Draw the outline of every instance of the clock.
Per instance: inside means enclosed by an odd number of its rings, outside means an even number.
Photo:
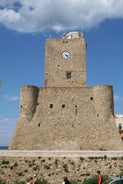
[[[70,52],[66,51],[63,51],[61,55],[63,59],[67,59],[70,58],[71,55]]]

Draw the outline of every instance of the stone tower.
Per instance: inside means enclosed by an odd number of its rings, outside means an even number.
[[[86,87],[86,44],[82,34],[78,32],[72,32],[61,38],[49,39],[46,41],[45,64],[45,87],[29,86],[22,86],[20,96],[20,115],[18,121],[9,149],[45,150],[123,150],[123,146],[115,122],[114,115],[113,92],[112,86],[108,85],[103,85],[91,87]]]
[[[82,34],[78,33],[72,33],[67,35],[61,39],[51,39],[47,40],[46,45],[46,58],[45,77],[45,86],[48,87],[85,87],[86,85],[86,44],[82,36]]]

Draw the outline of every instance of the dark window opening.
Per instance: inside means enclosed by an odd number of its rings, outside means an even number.
[[[63,40],[63,43],[68,43],[68,40]]]
[[[71,79],[71,72],[68,72],[66,73],[67,79]]]
[[[93,99],[93,97],[90,97],[91,102]]]
[[[62,104],[62,108],[65,108],[65,104]]]
[[[50,108],[53,108],[53,104],[50,104]]]
[[[99,113],[98,112],[97,117],[99,117]]]
[[[77,105],[75,105],[75,112],[77,116]]]
[[[20,107],[22,108],[22,104]]]
[[[122,128],[122,123],[120,123],[118,125],[120,131]]]
[[[39,103],[36,104],[39,105]]]
[[[38,123],[38,127],[40,127],[40,123]]]

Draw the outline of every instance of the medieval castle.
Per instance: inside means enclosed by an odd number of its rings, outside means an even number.
[[[29,150],[123,150],[123,145],[117,128],[115,123],[114,116],[113,89],[111,85],[103,85],[91,87],[86,86],[86,43],[83,37],[83,34],[79,32],[71,32],[60,38],[51,38],[46,40],[45,59],[45,87],[29,86],[29,85],[21,87],[20,100],[20,114],[12,140],[8,149]]]

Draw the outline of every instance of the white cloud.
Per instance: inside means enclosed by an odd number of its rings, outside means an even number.
[[[4,145],[8,145],[12,137],[17,121],[17,118],[8,118],[0,117],[0,141],[3,141],[1,142],[0,142],[0,146]]]
[[[16,96],[11,96],[5,95],[4,98],[8,101],[17,101],[21,98],[20,97]]]
[[[114,101],[123,101],[123,97],[115,95],[114,96]]]
[[[19,97],[17,96],[12,96],[14,97],[9,97],[8,100],[11,101],[15,101],[19,100]]]
[[[47,30],[51,28],[56,31],[59,31],[65,29],[69,29],[67,30],[82,28],[80,29],[90,28],[97,25],[106,19],[119,18],[123,18],[123,1],[121,0],[85,0],[64,0],[60,1],[56,0],[30,0],[32,1],[26,0],[1,0],[0,3],[0,23],[7,27],[7,28],[21,32],[42,32]]]
[[[2,126],[6,124],[11,124],[12,125],[13,124],[14,126],[17,121],[17,119],[15,118],[6,118],[0,117],[0,126]]]

